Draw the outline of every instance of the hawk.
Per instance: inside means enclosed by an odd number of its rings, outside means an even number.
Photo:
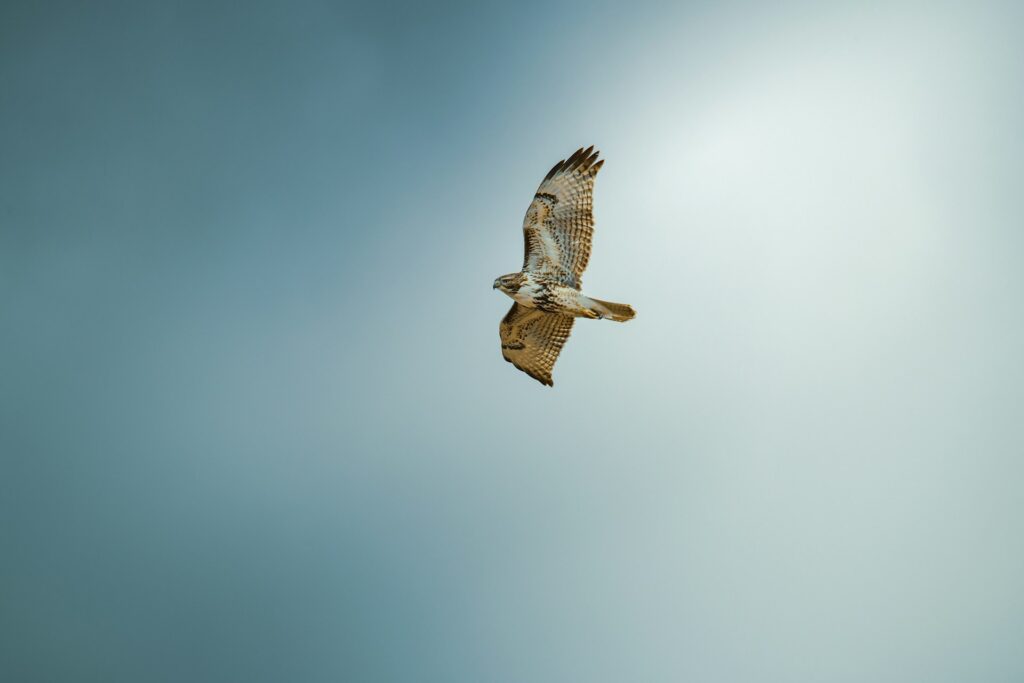
[[[494,281],[493,289],[499,289],[513,299],[514,303],[499,325],[503,358],[544,385],[553,386],[552,371],[559,354],[570,334],[575,318],[607,319],[623,323],[636,315],[631,306],[594,299],[581,293],[581,276],[589,260],[593,230],[592,197],[594,180],[603,163],[592,146],[577,151],[567,159],[556,163],[541,183],[528,209],[523,223],[525,254],[521,272],[501,276]]]

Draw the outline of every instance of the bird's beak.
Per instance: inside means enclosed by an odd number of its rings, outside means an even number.
[[[493,285],[492,289],[496,289],[499,288],[499,282],[496,280],[493,284]]]

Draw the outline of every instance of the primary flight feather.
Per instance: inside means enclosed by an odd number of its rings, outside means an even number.
[[[594,180],[603,163],[592,147],[578,150],[567,159],[557,163],[542,181],[528,209],[523,224],[525,252],[522,271],[496,278],[493,286],[510,296],[515,302],[499,325],[503,358],[543,384],[553,386],[552,371],[559,354],[571,331],[575,318],[608,319],[623,323],[636,315],[631,306],[594,299],[581,293],[581,277],[590,257],[593,228],[592,197]]]

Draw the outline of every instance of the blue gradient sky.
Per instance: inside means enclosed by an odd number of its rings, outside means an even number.
[[[3,2],[0,21],[0,679],[14,681],[533,681],[1007,682],[1024,680],[1024,418],[1023,136],[1024,14],[1014,3],[601,3],[597,4],[75,3]],[[608,160],[596,187],[597,232],[586,291],[637,307],[633,323],[578,323],[548,390],[501,361],[496,328],[509,303],[489,285],[521,264],[520,221],[539,179],[558,158],[593,142]]]

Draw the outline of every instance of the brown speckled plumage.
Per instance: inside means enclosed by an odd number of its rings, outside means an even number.
[[[503,358],[545,385],[553,386],[551,373],[556,360],[571,331],[575,317],[600,318],[622,321],[631,319],[636,314],[629,305],[605,302],[585,296],[580,292],[582,276],[590,257],[594,223],[592,205],[594,180],[603,163],[592,147],[581,148],[568,158],[555,164],[542,181],[527,211],[523,224],[525,252],[522,273],[501,276],[494,284],[516,301],[500,324]]]
[[[581,289],[581,276],[589,261],[594,223],[592,208],[592,196],[595,177],[603,164],[592,147],[580,149],[569,158],[555,165],[542,182],[527,212],[523,226],[526,249],[523,270],[540,276],[554,279],[575,289]]]
[[[527,307],[515,302],[500,324],[503,358],[545,385],[553,386],[552,371],[562,347],[569,336],[574,322],[574,316],[546,312],[540,309]]]

